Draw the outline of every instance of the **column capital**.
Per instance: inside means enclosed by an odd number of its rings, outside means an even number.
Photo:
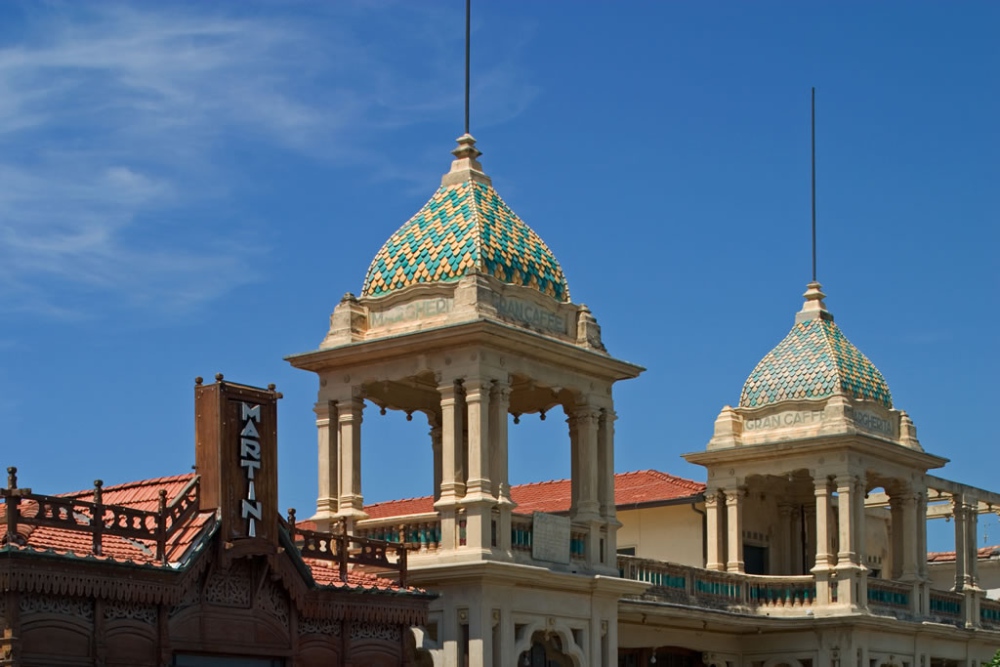
[[[860,484],[861,476],[854,473],[841,473],[834,476],[834,482],[839,493],[840,489],[846,489],[850,492],[855,492],[858,485]]]
[[[331,414],[335,412],[335,401],[321,400],[315,403],[313,410],[317,417],[317,423],[324,420],[329,421]]]
[[[347,421],[356,421],[360,422],[363,418],[363,413],[365,406],[364,400],[360,398],[352,398],[352,399],[337,401],[336,406],[338,420],[342,422]]]
[[[827,476],[814,478],[814,495],[819,496],[832,494],[833,490],[833,480]]]
[[[743,485],[740,485],[735,487],[725,489],[723,493],[725,497],[725,501],[727,505],[734,505],[740,502],[747,494],[747,487]]]
[[[490,388],[491,399],[495,401],[500,401],[504,403],[509,403],[511,391],[511,386],[508,377],[491,380],[491,390]]]

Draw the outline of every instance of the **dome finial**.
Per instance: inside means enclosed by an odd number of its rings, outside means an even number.
[[[803,294],[805,301],[801,309],[796,315],[795,322],[799,323],[810,320],[817,319],[827,320],[832,322],[834,319],[833,315],[827,310],[824,300],[826,294],[822,292],[822,287],[820,283],[815,280],[807,284],[807,291]]]
[[[482,167],[477,158],[483,154],[475,146],[476,140],[471,134],[465,133],[457,139],[458,145],[451,153],[457,158],[452,162],[450,171],[443,176],[441,186],[447,186],[472,181],[482,183],[486,185],[491,185],[491,179],[483,172]]]

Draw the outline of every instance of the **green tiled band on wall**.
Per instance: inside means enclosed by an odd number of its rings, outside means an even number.
[[[840,392],[855,398],[873,400],[888,408],[892,407],[891,395],[884,377],[868,358],[849,342],[834,322],[818,318],[797,323],[781,343],[765,356],[756,367],[744,385],[740,401],[740,407],[759,407],[793,399],[821,399]]]
[[[370,265],[362,292],[362,296],[379,296],[413,284],[455,281],[474,271],[485,273],[509,284],[531,287],[561,302],[570,301],[569,289],[561,268],[549,248],[503,201],[492,186],[472,181],[442,186],[422,209],[387,240]]]

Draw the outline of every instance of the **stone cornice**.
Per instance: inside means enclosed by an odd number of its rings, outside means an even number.
[[[449,350],[464,346],[483,345],[522,356],[542,360],[551,365],[560,365],[588,375],[611,381],[634,378],[644,371],[643,367],[613,358],[603,353],[596,352],[525,330],[515,326],[484,319],[400,334],[392,337],[348,344],[333,348],[288,356],[286,360],[294,367],[319,373],[326,371],[344,369],[352,365],[389,361],[404,358],[411,359],[416,355]]]
[[[856,433],[815,436],[785,441],[716,449],[707,451],[688,453],[682,456],[689,462],[705,466],[733,463],[746,463],[773,460],[777,457],[825,454],[847,451],[923,470],[943,467],[949,459],[903,447],[866,434]]]

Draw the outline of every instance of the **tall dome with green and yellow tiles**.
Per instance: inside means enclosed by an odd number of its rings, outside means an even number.
[[[740,408],[757,408],[788,400],[824,399],[838,393],[856,399],[871,400],[887,408],[892,409],[892,397],[884,377],[869,359],[847,340],[824,305],[820,283],[809,283],[805,296],[806,303],[797,315],[795,325],[786,337],[760,361],[745,383],[741,394]]]
[[[453,152],[456,158],[437,192],[417,213],[389,238],[375,256],[368,270],[362,291],[363,297],[378,297],[415,284],[457,281],[464,276],[476,272],[489,275],[505,283],[532,288],[560,302],[569,302],[570,296],[567,281],[556,258],[539,236],[502,200],[483,171],[477,159],[480,153],[472,136],[467,134],[458,139],[459,146]]]

